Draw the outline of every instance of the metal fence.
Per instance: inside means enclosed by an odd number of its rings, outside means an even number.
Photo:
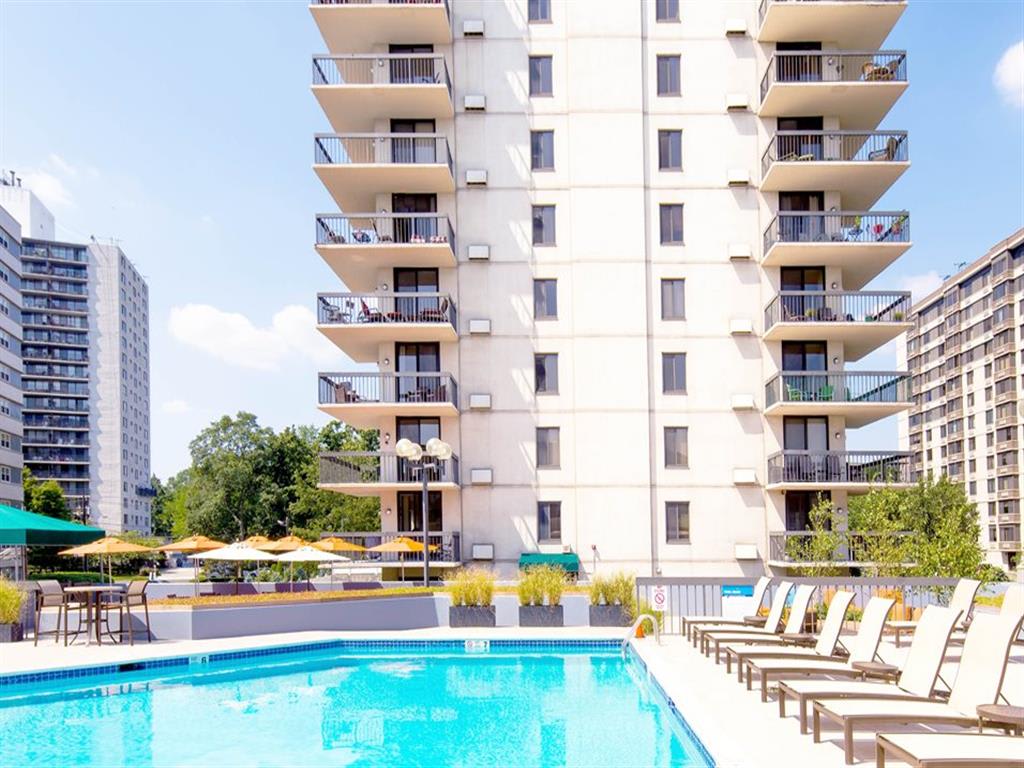
[[[370,532],[323,532],[320,538],[338,538],[367,549],[391,542],[401,537],[408,538],[422,545],[423,535],[422,531]],[[456,563],[461,562],[461,535],[459,531],[429,532],[428,537],[431,562],[445,562]],[[411,552],[403,553],[391,552],[347,551],[343,555],[356,563],[396,563],[401,561],[407,563],[422,562],[422,552]]]
[[[437,134],[390,133],[375,133],[371,134],[319,134],[314,137],[314,163],[320,165],[429,165],[444,164],[453,172],[453,161],[446,136]]]
[[[430,213],[386,213],[382,214],[323,214],[316,217],[316,245],[364,245],[368,246],[398,244],[447,244],[456,251],[454,231],[447,216]]]
[[[909,213],[904,211],[894,212],[842,211],[814,212],[779,212],[764,233],[764,247],[765,253],[776,243],[905,243],[910,241]]]
[[[908,137],[906,131],[780,131],[773,135],[762,158],[762,173],[766,174],[774,162],[907,162],[909,158]]]
[[[318,323],[332,325],[352,325],[390,323],[419,323],[456,325],[456,310],[454,302],[447,294],[428,292],[359,293],[331,293],[318,295]]]
[[[319,401],[320,405],[375,403],[450,403],[457,406],[458,395],[456,382],[450,373],[388,373],[359,372],[355,373],[320,373],[319,378]]]
[[[319,479],[321,484],[336,485],[422,483],[419,464],[411,462],[392,453],[378,452],[327,452],[319,455]],[[459,484],[459,459],[454,456],[446,460],[435,460],[432,467],[425,470],[428,474],[428,482]]]
[[[907,82],[907,52],[900,50],[860,51],[809,50],[805,51],[777,51],[771,57],[761,83],[761,97],[763,101],[773,84],[813,83],[817,82],[838,83],[901,82]]]
[[[429,54],[356,54],[352,55],[317,55],[312,58],[312,82],[314,86],[323,85],[444,85],[451,96],[452,87],[444,56]]]
[[[788,372],[774,376],[766,385],[766,408],[778,402],[791,403],[801,402],[878,403],[901,403],[909,401],[909,374],[901,372],[870,372],[856,371],[834,372]]]
[[[904,322],[908,319],[911,306],[911,296],[909,292],[885,291],[781,291],[765,308],[765,330],[769,329],[778,322],[844,322],[849,323]]]
[[[910,452],[832,451],[785,450],[769,456],[767,461],[768,484],[787,483],[880,483],[911,483],[911,456]]]
[[[895,544],[897,540],[913,535],[907,532],[887,533],[836,531],[837,540],[836,548],[832,555],[831,560],[849,565],[857,564],[866,565],[872,562],[872,552],[877,551],[872,542],[884,537],[884,544]],[[769,560],[775,562],[805,563],[810,562],[807,546],[816,534],[808,531],[782,531],[769,533]]]

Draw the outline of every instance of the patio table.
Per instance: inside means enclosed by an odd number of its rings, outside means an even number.
[[[69,594],[83,596],[86,607],[86,645],[92,645],[93,633],[97,644],[102,644],[100,628],[100,600],[103,594],[109,594],[123,591],[123,585],[96,585],[94,586],[73,586],[67,587],[63,590]]]

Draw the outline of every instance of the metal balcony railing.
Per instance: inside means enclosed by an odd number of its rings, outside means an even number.
[[[897,540],[914,535],[909,532],[880,533],[875,532],[837,532],[839,542],[829,559],[838,562],[869,564],[872,550],[872,540],[882,537]],[[806,563],[813,561],[808,553],[808,545],[815,534],[809,531],[769,532],[769,559],[778,562]]]
[[[900,372],[864,372],[858,371],[836,372],[787,372],[772,377],[766,386],[766,408],[778,403],[810,402],[815,403],[904,403],[909,401],[909,374]]]
[[[445,164],[453,172],[453,161],[446,137],[439,134],[374,133],[338,135],[332,134],[319,134],[314,137],[314,163],[332,165],[373,164],[378,165],[422,165]]]
[[[763,23],[766,14],[770,5],[787,2],[797,5],[807,5],[806,0],[761,0],[758,11],[758,19],[759,25]],[[903,2],[907,0],[831,0],[831,2],[844,2],[853,4],[857,3],[865,5],[881,2],[892,2],[896,3]],[[327,3],[331,0],[325,0]]]
[[[773,84],[812,83],[822,82],[834,83],[907,82],[907,53],[901,50],[883,51],[825,51],[776,51],[770,59],[761,83],[761,96],[762,102]]]
[[[395,323],[447,324],[457,327],[456,307],[449,295],[440,293],[398,293],[393,292],[364,294],[346,293],[318,294],[318,323],[329,325],[353,325]]]
[[[764,233],[764,250],[765,254],[776,243],[856,243],[865,244],[888,243],[905,243],[910,241],[909,212],[875,212],[839,211],[835,212],[779,212]]]
[[[779,131],[773,135],[762,158],[762,173],[766,174],[774,162],[907,162],[909,158],[908,136],[906,131]]]
[[[423,531],[412,531],[382,532],[323,532],[322,537],[339,538],[365,548],[366,550],[402,537],[411,539],[422,544]],[[446,562],[456,563],[461,562],[461,534],[457,530],[428,533],[428,543],[431,563]],[[344,555],[350,560],[365,563],[379,563],[388,564],[400,562],[407,564],[423,561],[422,552],[393,552],[353,551]]]
[[[909,480],[911,468],[911,456],[910,452],[826,451],[783,450],[770,456],[768,460],[768,484],[787,483],[902,483]]]
[[[319,454],[319,478],[321,484],[334,485],[422,483],[419,466],[392,453],[376,452],[335,452]],[[459,484],[459,460],[454,455],[451,459],[435,462],[435,468],[428,469],[428,482]]]
[[[765,309],[765,327],[766,331],[779,322],[844,322],[849,323],[904,322],[909,314],[911,306],[911,296],[909,292],[838,291],[781,291]]]
[[[443,5],[450,18],[450,9],[448,0],[313,0],[312,5],[337,5],[341,6],[350,5],[383,5],[396,6],[419,5]]]
[[[312,58],[312,85],[402,85],[444,85],[451,96],[452,86],[444,56],[431,54],[354,54],[350,55],[317,55]]]
[[[316,245],[339,245],[350,244],[367,246],[396,244],[430,244],[447,243],[456,252],[454,231],[447,216],[430,213],[370,213],[345,215],[325,214],[316,216]]]
[[[368,373],[320,373],[319,378],[319,401],[320,405],[391,403],[449,403],[458,407],[457,384],[450,373]]]

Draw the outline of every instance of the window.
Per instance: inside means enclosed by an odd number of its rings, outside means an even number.
[[[664,245],[683,245],[683,204],[661,204],[660,209],[660,242]]]
[[[680,55],[658,55],[657,60],[657,95],[662,96],[677,96],[681,95],[680,80]]]
[[[554,154],[553,139],[554,131],[550,130],[543,130],[541,131],[531,131],[531,169],[535,171],[554,170]]]
[[[534,279],[534,319],[557,319],[557,281],[553,279]]]
[[[535,357],[535,393],[557,394],[558,390],[558,371],[557,366],[558,358],[558,354],[537,354]]]
[[[538,502],[538,517],[537,524],[539,541],[561,541],[561,502]]]
[[[681,130],[658,130],[659,169],[681,171],[682,167],[681,152]]]
[[[688,468],[688,448],[687,444],[688,428],[684,427],[665,427],[664,431],[665,445],[665,466],[671,468]]]
[[[555,206],[551,205],[539,205],[532,208],[533,212],[532,216],[533,220],[533,245],[555,245]]]
[[[536,432],[536,462],[537,468],[558,468],[560,464],[560,429],[556,427],[537,427]]]
[[[684,295],[685,279],[662,279],[661,284],[662,320],[685,320],[685,300]]]
[[[551,22],[551,9],[550,0],[528,0],[528,18],[529,22]]]
[[[11,483],[13,475],[11,468],[7,466],[0,466],[0,482]]]
[[[551,96],[553,92],[552,87],[552,56],[530,56],[529,61],[529,96]]]
[[[679,4],[678,0],[656,0],[656,22],[679,22]]]
[[[689,543],[689,502],[668,501],[666,505],[666,540],[671,543]]]
[[[663,392],[667,394],[685,394],[686,388],[686,353],[663,353]]]

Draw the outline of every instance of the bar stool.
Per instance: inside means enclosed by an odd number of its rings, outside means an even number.
[[[134,631],[132,619],[132,608],[142,608],[144,612],[146,630],[148,642],[152,642],[152,638],[148,610],[148,599],[145,593],[149,582],[142,580],[130,581],[127,590],[123,593],[111,595],[111,601],[100,604],[101,618],[107,628],[107,634],[113,637],[110,627],[111,614],[116,612],[118,616],[118,634],[122,643],[124,642],[124,635],[127,630],[129,644],[134,646]]]
[[[77,611],[77,619],[76,630],[72,636],[76,638],[81,633],[83,625],[83,611],[86,605],[78,600],[73,600],[66,594],[58,581],[54,580],[40,580],[36,582],[39,589],[36,595],[35,628],[34,645],[38,645],[40,635],[55,635],[55,643],[60,643],[61,629],[61,620],[63,616],[63,624],[64,646],[68,645],[69,634],[68,627],[68,616],[71,611]],[[55,630],[45,632],[41,631],[41,621],[44,608],[57,608]]]

